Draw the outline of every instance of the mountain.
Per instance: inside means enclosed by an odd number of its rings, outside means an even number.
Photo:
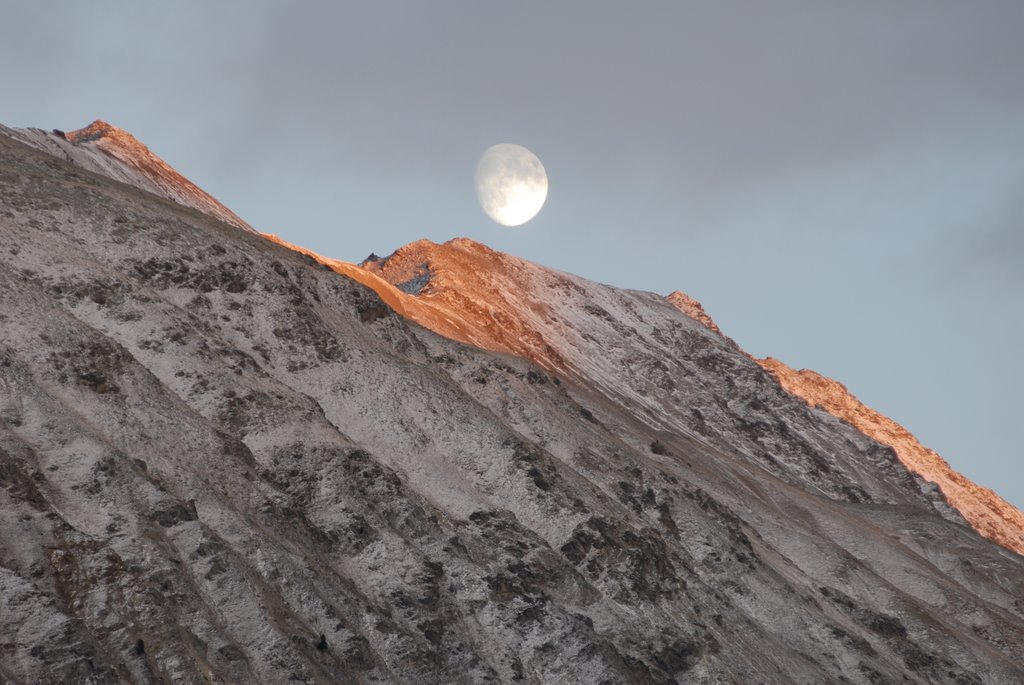
[[[845,421],[869,437],[893,448],[905,467],[938,486],[949,503],[962,514],[969,524],[985,537],[1024,556],[1024,514],[989,489],[979,486],[951,468],[948,463],[932,450],[925,447],[904,427],[859,402],[842,384],[809,370],[796,371],[773,357],[756,361],[772,373],[787,391]]]
[[[979,536],[937,486],[908,470],[893,449],[792,392],[726,338],[656,294],[613,288],[501,254],[463,238],[439,246],[423,240],[361,266],[313,256],[180,200],[179,189],[156,192],[122,176],[150,157],[120,159],[109,173],[14,134],[0,135],[0,578],[0,680],[12,682],[695,683],[804,682],[1017,683],[1024,679],[1024,557]]]
[[[404,315],[445,336],[491,350],[510,353],[556,372],[582,374],[588,381],[606,387],[605,394],[617,395],[625,407],[631,405],[616,386],[623,379],[629,379],[633,397],[665,399],[666,394],[651,390],[649,369],[659,369],[673,353],[661,343],[656,325],[647,335],[646,321],[629,313],[652,309],[651,295],[609,288],[504,255],[466,239],[456,239],[442,246],[423,240],[401,248],[386,259],[372,258],[360,266],[394,286],[391,290],[334,260],[320,260],[359,280],[387,298],[398,299]],[[907,469],[939,487],[948,503],[982,535],[1011,550],[1024,554],[1024,514],[991,491],[976,485],[952,469],[939,455],[921,445],[906,429],[857,401],[842,385],[809,371],[796,372],[774,358],[751,360],[767,370],[786,392],[845,421],[868,437],[892,449]],[[700,422],[691,421],[679,407],[696,392],[691,388],[667,393],[676,396],[675,407],[655,406],[637,418],[670,422],[670,429],[700,431]],[[719,336],[723,334],[698,301],[677,290],[665,298],[674,307]],[[604,351],[631,337],[630,358],[604,369],[611,360]],[[832,472],[819,487],[834,489],[839,483]],[[641,378],[634,373],[641,347],[650,358],[640,363]],[[734,448],[742,443],[734,431],[726,439]],[[749,418],[740,416],[735,419],[739,433]],[[749,454],[757,454],[758,446],[750,445]],[[564,293],[583,294],[577,299]]]
[[[668,295],[666,299],[678,309],[688,316],[704,325],[715,333],[721,334],[721,330],[713,320],[705,311],[701,303],[685,293],[677,290]]]
[[[198,187],[171,167],[130,134],[101,120],[97,120],[85,128],[65,133],[59,130],[46,131],[39,129],[13,129],[0,125],[0,133],[68,161],[84,169],[95,172],[207,214],[236,227],[255,233],[254,229],[226,207]]]

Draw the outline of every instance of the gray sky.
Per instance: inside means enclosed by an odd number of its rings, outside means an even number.
[[[700,300],[725,331],[750,352],[816,370],[843,382],[866,403],[899,421],[966,475],[1024,508],[1024,453],[1018,431],[1024,382],[1024,42],[1024,3],[1017,0],[602,2],[23,2],[0,1],[0,121],[8,125],[74,129],[100,117],[128,131],[255,226],[330,256],[355,261],[425,236],[439,242],[461,234],[535,261],[614,285],[660,292],[682,289]],[[525,145],[544,161],[551,183],[548,203],[537,218],[518,229],[491,224],[476,204],[472,178],[479,153],[499,141]]]

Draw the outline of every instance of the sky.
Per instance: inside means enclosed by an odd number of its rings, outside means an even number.
[[[131,132],[164,159],[256,227],[331,257],[356,261],[424,237],[439,242],[465,235],[500,250],[605,283],[666,294],[679,288],[700,300],[722,329],[748,351],[841,380],[863,402],[899,421],[966,475],[1024,509],[1024,450],[1019,432],[1024,402],[1024,6],[1020,0],[772,0],[685,2],[447,2],[263,2],[16,2],[0,0],[0,124],[72,130],[100,118]],[[542,159],[551,181],[547,203],[536,219],[518,228],[499,227],[480,210],[472,185],[476,162],[487,146],[507,142],[526,146]]]

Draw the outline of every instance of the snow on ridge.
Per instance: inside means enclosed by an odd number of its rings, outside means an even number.
[[[1,663],[6,681],[152,680],[154,672],[176,681],[509,682],[530,678],[538,682],[802,681],[1021,682],[1023,560],[931,512],[894,456],[841,422],[785,394],[761,368],[655,294],[610,288],[462,242],[407,251],[410,265],[431,262],[431,283],[415,298],[355,264],[297,255],[96,176],[83,194],[75,170],[0,137],[5,207],[0,223],[15,247],[0,256],[0,447],[4,487],[0,537],[15,541],[0,574]],[[365,289],[314,264],[313,260],[375,287],[417,322],[463,321],[461,333],[547,355],[537,339],[509,335],[521,323],[588,375],[577,384],[517,359],[459,345],[401,318]],[[139,229],[126,236],[114,218],[135,213]],[[162,222],[181,226],[169,240]]]

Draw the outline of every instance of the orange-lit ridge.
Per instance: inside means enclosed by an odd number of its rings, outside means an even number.
[[[568,364],[530,320],[535,317],[545,318],[546,306],[527,292],[512,292],[501,287],[491,276],[516,269],[517,259],[465,238],[457,238],[442,245],[424,239],[400,248],[386,260],[364,262],[359,265],[323,257],[311,251],[291,244],[274,235],[264,234],[268,239],[314,258],[320,263],[369,287],[400,314],[443,336],[492,351],[506,353],[528,359],[549,371],[566,374],[570,371]],[[399,286],[426,275],[425,284],[417,294],[406,293]]]

